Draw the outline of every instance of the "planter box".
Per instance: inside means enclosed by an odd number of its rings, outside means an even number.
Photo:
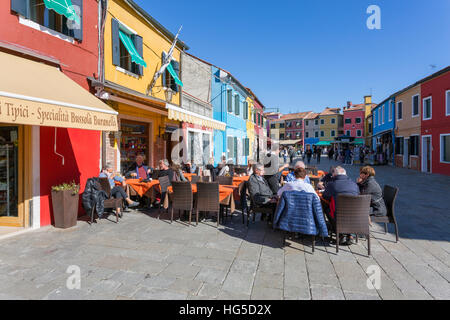
[[[66,191],[52,191],[52,202],[54,218],[56,228],[64,228],[62,229],[70,228],[76,226],[77,222],[78,214],[79,198],[79,194],[72,195],[72,191],[68,190]]]

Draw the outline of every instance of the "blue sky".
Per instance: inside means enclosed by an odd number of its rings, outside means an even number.
[[[162,1],[134,0],[151,15],[175,34],[182,23],[183,27],[181,38],[190,48],[189,52],[230,72],[246,86],[251,88],[267,108],[280,108],[280,112],[320,111],[326,107],[343,107],[347,101],[362,103],[364,95],[372,93],[374,102],[380,102],[391,94],[436,71],[450,65],[450,0],[415,1],[411,0],[326,0],[281,0],[277,1],[235,0],[223,1],[201,0],[173,0],[169,3]],[[369,30],[366,26],[368,5],[379,5],[381,12],[381,30]],[[437,66],[433,70],[430,65]]]

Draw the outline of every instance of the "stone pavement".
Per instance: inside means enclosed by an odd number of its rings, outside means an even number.
[[[376,167],[378,180],[381,185],[388,184],[399,186],[400,190],[396,208],[401,240],[396,244],[392,226],[387,235],[378,224],[372,228],[372,256],[368,258],[365,239],[349,247],[341,247],[339,254],[335,254],[335,247],[321,242],[317,243],[315,253],[311,255],[311,244],[308,238],[288,240],[287,246],[282,246],[282,233],[271,229],[258,219],[248,229],[243,226],[241,214],[236,214],[217,230],[213,220],[190,227],[178,221],[171,224],[165,216],[158,220],[153,213],[129,212],[119,224],[104,220],[92,226],[79,220],[78,226],[69,230],[59,230],[52,227],[0,241],[0,299],[256,299],[450,299],[450,212],[447,202],[450,192],[450,177],[431,175],[390,167]],[[79,266],[81,273],[81,289],[69,290],[66,284],[70,274],[65,271],[72,265]],[[368,266],[380,266],[380,289],[368,289]],[[357,177],[358,166],[345,166],[353,179]],[[320,168],[327,169],[328,159],[323,158]]]

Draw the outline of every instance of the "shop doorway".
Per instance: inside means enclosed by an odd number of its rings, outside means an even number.
[[[24,225],[23,185],[23,150],[24,146],[23,141],[23,126],[12,126],[1,124],[0,127],[0,226],[23,227]]]
[[[124,175],[129,171],[130,167],[134,164],[137,156],[142,155],[145,157],[144,162],[149,165],[149,124],[128,120],[121,120],[121,128],[122,136],[121,134],[120,155],[120,160],[121,170]]]
[[[429,173],[431,173],[431,165],[432,157],[431,153],[432,149],[431,142],[431,136],[423,136],[422,139],[422,172]]]

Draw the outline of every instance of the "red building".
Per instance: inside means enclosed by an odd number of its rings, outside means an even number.
[[[310,111],[307,112],[297,113],[285,115],[281,118],[285,120],[285,140],[296,141],[295,145],[302,146],[304,145],[305,129],[304,121],[305,117],[309,115]],[[283,141],[280,142],[283,144]]]
[[[352,105],[350,101],[343,110],[344,124],[343,128],[344,132],[344,135],[356,138],[364,138],[365,118],[365,104],[356,105]]]
[[[429,172],[450,175],[450,66],[440,71],[423,80],[421,87],[421,167],[423,172]]]
[[[51,197],[51,187],[58,184],[74,181],[81,185],[81,194],[88,178],[98,176],[100,167],[101,131],[117,131],[117,113],[92,95],[89,91],[88,77],[97,76],[98,64],[98,2],[94,0],[72,0],[79,22],[67,17],[47,8],[42,0],[32,2],[25,0],[0,1],[0,64],[2,68],[0,80],[0,145],[7,150],[5,154],[14,154],[15,160],[6,165],[9,172],[19,172],[14,181],[4,187],[9,190],[8,208],[0,204],[0,225],[35,228],[51,224],[53,219]],[[5,111],[7,106],[21,106],[25,110],[12,120]],[[5,74],[3,67],[8,67],[8,62],[17,72]],[[0,184],[9,183],[2,180]],[[79,213],[85,212],[80,208]]]
[[[253,93],[250,89],[249,89],[253,96],[253,100],[254,100],[253,104],[255,109],[255,115],[256,119],[255,124],[255,142],[256,147],[254,151],[257,155],[253,158],[258,162],[260,162],[260,156],[262,152],[266,153],[267,147],[267,133],[265,129],[266,121],[264,117],[264,107],[257,97]]]

